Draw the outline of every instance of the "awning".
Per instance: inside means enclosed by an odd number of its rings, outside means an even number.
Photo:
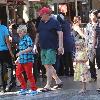
[[[25,5],[25,4],[24,0],[7,0],[8,5]]]
[[[6,4],[7,2],[7,0],[0,0],[0,4]]]
[[[52,3],[66,3],[71,2],[75,2],[75,0],[53,0]],[[76,0],[79,1],[83,1],[81,0]]]
[[[27,1],[39,2],[44,2],[44,0],[29,0]]]

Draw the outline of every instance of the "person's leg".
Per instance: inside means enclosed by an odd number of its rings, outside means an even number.
[[[11,90],[13,87],[13,85],[15,81],[13,77],[13,69],[9,67],[7,68],[8,76],[7,74],[8,77],[6,89],[6,91],[11,91]]]
[[[14,64],[13,66],[12,60],[10,56],[9,54],[8,59],[7,63],[9,63],[7,65],[8,77],[6,89],[6,91],[11,91],[12,87],[13,89],[13,83],[14,85],[15,81],[13,74]]]
[[[96,51],[96,61],[98,69],[100,69],[100,48],[97,48]]]
[[[64,54],[64,58],[65,70],[65,75],[68,76],[73,76],[74,74],[73,63],[72,56],[71,52],[67,52]]]
[[[46,58],[47,54],[47,50],[43,49],[42,51],[41,49],[41,58],[42,66],[43,64],[46,70],[47,82],[44,88],[48,89],[52,88],[50,87],[52,79],[51,73],[48,66],[46,66],[45,62],[46,64],[46,60],[47,56]]]
[[[59,62],[58,71],[57,75],[62,76],[64,76],[64,69],[65,65],[64,62],[63,55],[58,55],[59,57]]]
[[[45,87],[43,88],[50,88],[51,82],[52,82],[52,78],[54,78],[54,80],[55,80],[57,85],[62,83],[62,82],[59,78],[56,73],[56,71],[52,65],[44,65],[46,69],[47,81],[47,83]]]
[[[55,80],[57,85],[58,84],[62,83],[62,82],[59,78],[56,73],[56,71],[52,65],[49,66],[52,74],[52,76]]]
[[[8,73],[7,69],[9,56],[7,55],[9,55],[9,51],[1,51],[0,54],[0,58],[1,68],[1,72],[2,86],[2,90],[5,91],[7,83],[8,76],[7,73]],[[11,78],[11,77],[10,76],[10,78]]]
[[[82,82],[82,89],[78,92],[81,93],[85,93],[86,91],[86,82]]]
[[[50,85],[51,87],[52,78],[52,74],[51,69],[49,65],[44,65],[46,70],[47,82],[44,88],[48,88],[47,89],[51,88]]]
[[[4,92],[5,92],[7,81],[6,77],[7,79],[7,66],[3,63],[5,62],[1,62],[1,74],[2,84],[1,91]]]
[[[59,55],[58,54],[56,55],[56,63],[54,64],[54,67],[57,73],[57,75],[60,75],[61,76],[63,71],[63,65],[61,66],[61,56]],[[60,67],[62,67],[60,68]]]
[[[46,56],[45,60],[45,64],[44,65],[46,69],[48,76],[47,77],[49,78],[47,78],[49,82],[53,80],[52,79],[53,77],[56,82],[56,84],[60,84],[62,82],[59,78],[56,73],[56,71],[52,65],[55,64],[56,60],[56,51],[51,49],[47,50],[45,53],[45,58]],[[49,83],[49,85],[50,85],[50,84]]]
[[[22,73],[26,83],[27,83],[27,79],[28,81],[26,73],[24,70]]]
[[[25,65],[23,66],[27,75],[28,79],[30,83],[31,88],[32,90],[36,90],[37,88],[35,82],[34,75],[33,77],[32,71],[33,63],[30,62],[30,63],[23,64]]]
[[[65,67],[65,71],[64,72],[66,76],[69,76],[69,59],[68,52],[66,52],[66,54],[65,52],[63,56],[63,60]]]
[[[22,74],[22,73],[24,70],[23,66],[21,66],[23,65],[18,63],[16,69],[17,67],[16,72],[16,76],[18,79],[21,85],[22,90],[23,89],[26,89],[27,87],[25,80]]]
[[[56,60],[56,51],[51,49],[47,49],[49,50],[42,50],[41,53],[41,60],[43,65],[45,66],[46,70],[47,79],[47,83],[45,87],[46,88],[50,88],[51,83],[52,79],[52,76],[54,78],[57,84],[61,83],[61,81],[58,77],[56,73],[56,71],[52,65],[55,64]]]
[[[82,86],[83,90],[86,91],[86,82],[82,82],[83,85]]]
[[[89,59],[90,70],[91,76],[92,79],[96,80],[97,78],[96,74],[95,61],[95,56],[92,63]]]
[[[72,54],[73,53],[69,52],[69,62],[70,72],[70,76],[74,76],[74,72],[73,63]]]
[[[46,72],[46,70],[44,66],[42,65],[40,53],[38,55],[38,61],[39,73],[40,75],[40,69],[42,72],[42,76],[43,80],[44,80]]]
[[[33,71],[33,75],[35,79],[35,82],[37,82],[37,78],[38,78],[40,73],[39,72],[39,68],[38,59],[38,55],[36,54],[34,54],[34,62]]]

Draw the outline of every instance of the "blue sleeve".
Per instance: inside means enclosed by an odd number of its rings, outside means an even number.
[[[55,29],[58,31],[62,31],[61,24],[60,25],[59,21],[56,20],[55,23]]]
[[[9,36],[9,32],[6,26],[5,25],[3,30],[6,38],[7,37]]]
[[[69,22],[67,21],[66,20],[64,25],[67,33],[70,33],[71,31],[71,27]]]
[[[28,47],[32,47],[33,45],[32,39],[29,37],[27,39],[27,45]]]

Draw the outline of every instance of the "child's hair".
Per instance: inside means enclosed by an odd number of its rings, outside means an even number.
[[[25,25],[19,25],[19,27],[17,28],[17,32],[18,34],[21,30],[22,31],[26,33],[27,33],[27,26]]]
[[[79,22],[80,19],[81,21],[81,17],[79,16],[75,16],[73,20],[74,25],[75,24]]]
[[[93,9],[94,10],[89,11],[89,16],[91,13],[94,14],[97,18],[97,10]]]

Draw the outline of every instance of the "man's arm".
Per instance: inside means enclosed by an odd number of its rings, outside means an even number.
[[[58,31],[57,33],[58,35],[59,43],[59,47],[63,47],[63,32],[62,31]]]
[[[6,39],[6,43],[10,53],[12,57],[14,57],[11,47],[11,42],[10,44],[9,36],[7,36]]]
[[[93,43],[93,48],[95,48],[97,43],[97,41],[96,32],[94,31]]]
[[[39,33],[37,33],[36,36],[34,46],[33,51],[34,53],[38,53],[37,46],[37,45],[39,41]]]
[[[39,41],[39,33],[37,33],[36,36],[35,40],[35,44],[33,45],[37,45]]]
[[[63,54],[64,53],[63,42],[63,32],[61,31],[57,31],[59,41],[59,45],[58,52],[59,54]]]

